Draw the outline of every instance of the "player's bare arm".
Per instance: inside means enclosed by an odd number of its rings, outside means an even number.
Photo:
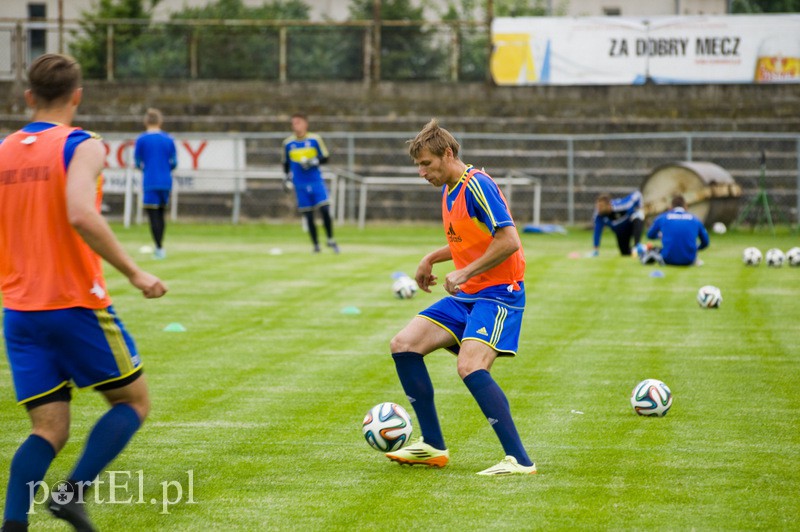
[[[515,226],[504,226],[496,229],[493,239],[483,255],[462,269],[452,271],[445,276],[444,287],[447,292],[454,295],[460,291],[459,286],[475,276],[485,272],[500,264],[516,252],[522,246]]]
[[[120,245],[107,222],[95,208],[97,177],[101,174],[105,157],[105,151],[101,141],[94,139],[89,139],[79,144],[75,151],[67,172],[67,213],[70,224],[94,251],[115,268],[128,278],[132,285],[141,290],[146,298],[155,298],[163,296],[168,288],[159,278],[140,269]]]
[[[426,255],[420,262],[415,275],[415,279],[421,290],[431,293],[430,287],[436,285],[437,277],[432,274],[432,268],[434,264],[447,261],[452,259],[451,252],[449,246],[444,246]]]

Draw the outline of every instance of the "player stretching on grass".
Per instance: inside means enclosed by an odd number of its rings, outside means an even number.
[[[637,190],[625,197],[612,199],[608,194],[602,194],[596,198],[593,219],[594,228],[593,237],[594,250],[591,255],[598,256],[603,227],[609,226],[616,235],[618,247],[621,255],[626,256],[631,255],[634,251],[638,258],[645,252],[644,247],[640,244],[644,226],[644,215],[642,194]],[[631,238],[635,246],[631,249]]]
[[[443,287],[450,294],[420,313],[390,341],[391,350],[401,384],[416,413],[422,434],[418,442],[385,455],[396,463],[442,467],[448,464],[449,457],[434,404],[434,390],[423,357],[440,348],[446,348],[457,355],[457,371],[499,438],[506,456],[500,463],[477,474],[484,475],[532,474],[536,472],[535,466],[528,456],[513,421],[505,394],[489,373],[496,356],[514,356],[517,350],[525,299],[524,282],[525,261],[518,234],[504,197],[491,177],[462,162],[458,154],[460,146],[453,136],[433,119],[409,144],[409,153],[418,167],[419,175],[435,186],[442,187],[442,214],[447,245],[428,254],[420,262],[415,277],[421,289],[428,292],[438,279],[432,273],[433,264],[453,260],[456,269],[445,275]]]
[[[29,87],[24,99],[33,110],[33,121],[0,143],[0,287],[3,299],[3,324],[6,348],[18,402],[26,408],[32,423],[31,433],[17,450],[11,462],[2,527],[3,532],[27,530],[29,510],[34,493],[57,453],[63,448],[69,436],[71,386],[91,387],[103,394],[111,407],[92,428],[81,456],[56,498],[51,495],[47,506],[55,516],[72,524],[76,530],[95,530],[84,511],[85,489],[123,449],[149,412],[148,392],[135,345],[112,309],[101,267],[101,257],[122,273],[147,299],[163,296],[167,287],[156,277],[140,269],[124,251],[100,213],[105,152],[102,142],[83,130],[69,126],[82,97],[80,66],[70,57],[47,53],[33,62],[28,73]]]

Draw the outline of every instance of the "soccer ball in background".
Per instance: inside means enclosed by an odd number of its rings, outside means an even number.
[[[399,449],[408,442],[412,433],[412,423],[409,415],[403,407],[393,402],[385,402],[372,407],[367,413],[363,421],[363,433],[366,440],[374,449],[383,452],[389,452]]]
[[[725,224],[722,222],[715,222],[712,227],[712,231],[717,234],[724,234],[727,232],[727,228]]]
[[[794,247],[788,250],[785,257],[790,267],[796,267],[800,266],[800,247]]]
[[[745,265],[750,266],[757,266],[761,263],[762,259],[762,254],[758,248],[754,247],[747,247],[743,252],[743,261]]]
[[[418,287],[416,281],[403,274],[396,277],[392,288],[396,297],[400,299],[411,299],[416,294]]]
[[[765,256],[766,262],[768,266],[777,268],[782,266],[785,259],[785,255],[781,250],[776,248],[772,248],[767,251]]]
[[[637,384],[633,390],[630,401],[635,412],[640,416],[659,417],[665,416],[671,408],[673,401],[672,393],[669,387],[661,381],[656,379],[647,379]]]
[[[707,285],[699,288],[697,295],[697,301],[701,308],[719,308],[722,301],[722,298],[720,289],[711,285]]]

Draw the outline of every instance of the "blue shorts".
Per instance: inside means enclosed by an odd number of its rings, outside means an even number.
[[[323,181],[321,179],[316,181],[301,183],[294,183],[295,187],[298,209],[299,212],[306,212],[311,211],[320,206],[330,204],[327,190]]]
[[[419,313],[419,316],[429,320],[450,332],[454,339],[454,344],[446,349],[457,355],[463,340],[475,340],[486,344],[498,352],[498,356],[515,356],[518,348],[523,313],[525,307],[510,306],[493,299],[467,299],[450,296],[441,300]]]
[[[145,190],[143,196],[143,206],[146,208],[156,208],[168,205],[171,192],[171,190],[157,189],[159,190]]]
[[[113,307],[109,306],[105,309],[94,310],[83,308],[73,308],[45,311],[19,311],[4,309],[3,319],[7,352],[18,402],[24,404],[55,392],[73,382],[80,388],[105,385],[127,378],[139,370],[141,362],[133,340],[114,312]]]

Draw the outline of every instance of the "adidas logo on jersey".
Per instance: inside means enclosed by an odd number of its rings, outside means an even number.
[[[446,233],[447,237],[450,242],[461,242],[462,238],[455,232],[451,223],[449,226],[449,228]]]
[[[482,334],[480,335],[488,336],[488,333],[485,327],[482,327],[475,332],[478,334]]]

